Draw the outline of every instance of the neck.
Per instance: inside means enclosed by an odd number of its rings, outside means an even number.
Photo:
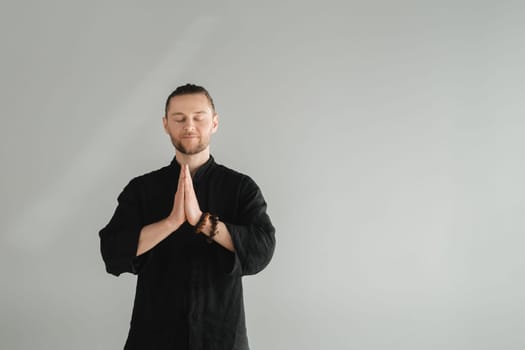
[[[209,147],[202,151],[196,154],[189,155],[176,151],[176,158],[177,162],[181,165],[188,164],[191,175],[193,176],[197,169],[201,166],[208,160],[210,156]]]

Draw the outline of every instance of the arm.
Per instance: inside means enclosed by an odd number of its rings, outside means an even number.
[[[138,180],[133,179],[124,189],[118,198],[118,205],[113,216],[110,221],[99,233],[101,241],[101,253],[106,266],[107,272],[117,276],[124,272],[137,274],[147,259],[149,251],[155,246],[179,228],[185,220],[183,204],[183,185],[180,179],[172,210],[168,217],[152,224],[144,225],[139,190]]]
[[[251,178],[243,177],[237,190],[237,205],[238,211],[237,224],[227,223],[219,221],[217,225],[217,233],[212,239],[217,243],[234,254],[234,263],[232,273],[236,272],[245,275],[254,274],[262,270],[271,261],[275,245],[275,230],[266,212],[266,203],[259,188]],[[195,226],[202,215],[188,167],[183,165],[184,186],[184,202],[186,217],[191,226]],[[210,236],[212,229],[211,221],[207,220],[201,231],[205,235]]]
[[[217,225],[217,232],[213,239],[216,242],[231,252],[235,252],[235,248],[232,239],[231,235],[225,223],[219,221]],[[210,220],[207,221],[202,230],[205,235],[210,236],[212,230],[212,226]]]
[[[138,191],[138,184],[136,179],[132,179],[123,190],[118,197],[118,205],[111,219],[107,225],[99,231],[101,252],[106,268],[107,272],[117,276],[124,272],[136,273],[136,267],[134,263],[142,262],[145,256],[135,260],[140,233],[143,226],[143,220],[142,213]]]
[[[201,210],[193,186],[193,184],[188,165],[183,165],[180,178],[183,178],[184,194],[184,202],[186,217],[191,225],[195,226],[202,215],[203,214]],[[227,227],[223,222],[218,222],[217,229],[217,233],[213,239],[229,251],[234,252],[234,245]],[[211,223],[208,219],[202,229],[203,234],[210,236],[212,229]]]
[[[267,206],[260,190],[253,180],[247,176],[242,178],[237,193],[237,212],[235,224],[222,222],[218,223],[218,233],[213,239],[233,254],[233,266],[229,274],[235,274],[246,275],[255,274],[263,269],[272,258],[275,245],[275,230],[266,211]],[[185,207],[186,217],[191,226],[195,226],[202,214],[196,197],[188,167],[183,165],[185,181]],[[202,232],[209,236],[211,232],[211,222],[206,222]]]
[[[177,191],[175,195],[173,207],[169,216],[162,220],[145,226],[141,229],[139,237],[136,255],[138,256],[148,251],[170,235],[170,234],[178,229],[185,221],[184,202],[184,178],[181,168],[181,173],[179,176]]]
[[[273,255],[275,247],[275,229],[266,211],[267,205],[259,188],[251,178],[247,177],[242,180],[238,195],[238,221],[235,223],[224,223],[231,238],[235,250],[234,263],[231,274],[250,275],[258,273],[266,267],[270,261]]]
[[[136,256],[140,256],[151,249],[159,243],[166,238],[180,227],[182,223],[178,223],[175,221],[169,219],[171,218],[166,218],[159,221],[145,226],[141,229],[139,237],[137,249]]]

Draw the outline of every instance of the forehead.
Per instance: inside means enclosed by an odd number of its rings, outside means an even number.
[[[196,94],[188,94],[175,96],[171,98],[168,105],[167,114],[180,113],[189,114],[201,111],[212,113],[212,108],[210,103],[207,97],[203,94],[198,93]]]

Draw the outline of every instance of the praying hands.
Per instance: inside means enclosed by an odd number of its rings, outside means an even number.
[[[190,173],[188,165],[182,165],[179,176],[177,191],[175,195],[173,207],[168,219],[177,228],[186,221],[191,225],[195,226],[200,218],[202,214],[193,186],[193,182]]]
[[[179,176],[177,191],[174,198],[173,208],[169,216],[164,220],[145,226],[141,231],[137,253],[139,255],[153,247],[168,236],[175,231],[186,221],[193,226],[197,224],[203,213],[199,205],[197,197],[194,190],[193,183],[188,165],[182,165]],[[231,236],[226,225],[222,222],[218,220],[216,228],[216,233],[213,237],[213,240],[232,252],[235,251]],[[201,232],[207,236],[211,236],[212,226],[210,222],[205,222]]]

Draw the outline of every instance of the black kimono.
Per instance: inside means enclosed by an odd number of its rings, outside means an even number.
[[[116,211],[108,224],[99,233],[101,241],[101,251],[107,272],[117,276],[124,272],[129,272],[137,275],[136,292],[129,332],[124,349],[149,349],[236,350],[249,348],[246,330],[241,276],[259,273],[272,259],[275,243],[275,230],[266,211],[266,203],[259,188],[251,178],[216,163],[211,155],[209,160],[197,170],[193,178],[193,184],[201,210],[217,215],[229,230],[235,249],[233,253],[215,242],[208,243],[204,235],[194,233],[194,228],[186,222],[160,243],[140,256],[136,256],[139,235],[142,227],[167,217],[172,209],[181,167],[174,158],[170,165],[131,180],[119,196]]]

